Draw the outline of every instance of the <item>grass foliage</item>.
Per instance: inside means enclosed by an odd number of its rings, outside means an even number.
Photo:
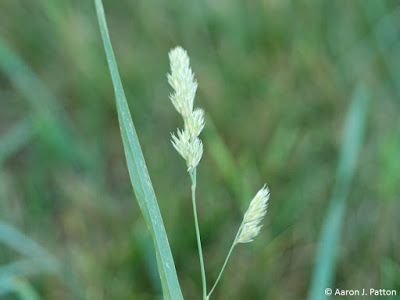
[[[137,199],[148,227],[153,238],[160,277],[163,289],[164,299],[172,299],[176,300],[183,299],[176,273],[175,267],[163,222],[150,178],[131,116],[122,85],[108,32],[103,6],[101,0],[95,0],[97,14],[102,37],[109,67],[114,87],[118,116],[127,163],[132,185]]]

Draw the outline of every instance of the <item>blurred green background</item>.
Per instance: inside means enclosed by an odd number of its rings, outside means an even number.
[[[236,248],[213,299],[306,299],[310,286],[320,233],[335,185],[346,116],[352,96],[360,85],[369,99],[365,130],[345,208],[333,287],[353,289],[374,287],[400,290],[400,240],[397,235],[400,224],[400,6],[398,1],[359,0],[353,1],[222,0],[120,1],[103,0],[110,33],[125,90],[164,220],[185,299],[200,299],[201,283],[190,196],[190,182],[183,161],[170,144],[170,133],[183,124],[168,98],[171,89],[167,84],[168,50],[179,44],[188,51],[199,85],[195,105],[206,110],[206,128],[202,136],[205,147],[204,155],[198,170],[198,208],[209,286],[216,277],[249,202],[265,181],[271,189],[269,212],[260,235],[253,243]],[[93,2],[77,0],[1,0],[0,8],[0,299],[162,299],[151,240],[130,185],[118,124],[113,89],[100,36]]]

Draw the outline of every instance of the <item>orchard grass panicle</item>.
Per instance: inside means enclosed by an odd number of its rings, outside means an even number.
[[[203,129],[205,124],[204,119],[204,111],[198,108],[194,108],[194,99],[197,88],[197,84],[190,66],[190,61],[186,51],[182,47],[177,47],[169,52],[171,72],[168,76],[168,81],[175,92],[170,95],[170,99],[174,107],[183,118],[184,128],[177,130],[177,134],[171,134],[172,138],[171,142],[179,154],[185,159],[187,167],[192,183],[192,201],[197,242],[200,262],[203,293],[203,300],[209,300],[220,279],[235,246],[240,243],[249,243],[258,235],[262,226],[261,222],[267,211],[268,202],[270,194],[268,188],[265,184],[253,198],[245,215],[219,274],[213,286],[207,295],[206,277],[202,249],[195,197],[196,181],[196,169],[201,159],[203,152],[203,145],[201,141],[198,137]]]
[[[244,216],[243,222],[240,230],[238,231],[240,232],[235,242],[236,243],[248,243],[252,241],[258,235],[260,230],[262,226],[260,224],[267,211],[269,197],[270,195],[268,187],[265,184],[258,192],[255,196],[251,202],[249,207]]]
[[[182,116],[184,123],[184,130],[178,130],[177,136],[172,133],[172,142],[175,148],[181,156],[185,159],[187,166],[189,172],[193,172],[199,163],[203,153],[203,146],[201,141],[198,137],[204,127],[204,111],[197,108],[193,110],[194,99],[197,86],[194,76],[189,64],[189,58],[186,51],[179,46],[169,52],[169,56],[171,68],[171,72],[168,76],[168,81],[175,92],[169,96],[175,108]]]
[[[192,202],[196,235],[200,263],[202,283],[202,300],[209,300],[221,277],[231,254],[237,244],[251,242],[259,233],[262,226],[261,222],[267,211],[267,206],[269,198],[269,191],[266,185],[256,194],[249,206],[219,274],[209,293],[207,295],[206,277],[197,212],[195,195],[196,189],[196,171],[203,154],[203,145],[199,137],[205,125],[203,109],[194,108],[194,99],[197,88],[197,84],[190,66],[190,61],[186,51],[181,47],[176,47],[169,52],[171,72],[167,75],[169,83],[174,90],[170,97],[171,102],[183,119],[183,129],[178,129],[176,134],[171,134],[171,142],[180,155],[184,158],[191,181]],[[108,31],[102,0],[94,0],[102,39],[114,88],[116,104],[122,139],[130,177],[133,188],[145,221],[153,238],[158,267],[164,299],[171,300],[184,300],[177,275],[174,262],[154,191],[129,109],[118,70]]]
[[[206,299],[206,277],[202,251],[200,232],[197,215],[197,211],[195,199],[196,181],[196,168],[200,161],[203,153],[203,146],[201,141],[198,137],[204,127],[204,112],[201,108],[193,110],[194,98],[197,87],[197,83],[194,78],[194,75],[190,67],[189,58],[186,51],[182,47],[177,47],[169,52],[169,56],[171,69],[171,73],[167,75],[169,83],[175,92],[169,96],[175,108],[182,116],[184,123],[184,130],[177,130],[177,135],[172,134],[172,144],[181,156],[185,159],[187,167],[192,183],[192,201],[197,242],[200,262],[203,292],[203,299]]]

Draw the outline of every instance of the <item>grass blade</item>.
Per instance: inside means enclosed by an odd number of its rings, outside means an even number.
[[[30,140],[34,137],[36,133],[36,129],[31,118],[28,117],[19,122],[10,129],[4,135],[0,136],[0,168],[6,160],[21,148],[30,142]]]
[[[4,278],[11,277],[26,277],[39,274],[49,274],[59,276],[60,274],[60,269],[56,263],[55,265],[54,259],[43,257],[33,257],[28,259],[21,259],[4,265],[0,265],[0,280]]]
[[[0,278],[0,296],[13,292],[18,295],[18,297],[22,300],[40,300],[41,298],[39,295],[31,285],[28,281],[21,278],[7,277],[9,278]]]
[[[22,233],[14,227],[0,220],[0,243],[2,243],[29,257],[52,257],[52,255],[34,241]]]
[[[151,233],[155,247],[158,266],[165,299],[169,299],[178,300],[183,298],[179,284],[172,255],[163,223],[152,185],[150,179],[139,142],[132,120],[124,92],[118,70],[107,28],[103,6],[101,0],[95,0],[95,3],[99,25],[115,92],[118,116],[124,148],[126,158],[131,181],[134,191],[140,207]]]
[[[340,241],[340,234],[342,226],[342,222],[345,211],[346,203],[358,156],[363,136],[366,117],[367,105],[369,97],[368,93],[363,86],[359,86],[354,91],[348,112],[344,130],[344,135],[342,147],[340,154],[339,163],[336,176],[336,182],[330,203],[320,235],[315,264],[313,272],[308,300],[319,300],[328,298],[324,293],[325,289],[331,286],[335,272],[337,253],[337,246]]]

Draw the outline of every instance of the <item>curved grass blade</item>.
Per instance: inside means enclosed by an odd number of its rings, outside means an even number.
[[[10,129],[4,135],[0,136],[0,168],[6,160],[21,148],[28,144],[33,137],[34,137],[37,132],[33,122],[30,117],[29,117],[20,121]]]
[[[10,293],[14,292],[21,300],[40,300],[41,298],[39,295],[32,286],[27,280],[20,278],[12,277],[8,277],[6,278],[0,278],[0,296]]]
[[[357,160],[362,142],[366,118],[366,114],[369,97],[368,91],[362,86],[358,86],[354,91],[347,115],[343,140],[336,177],[336,182],[334,190],[320,235],[315,262],[308,299],[315,300],[328,299],[324,292],[325,289],[331,287],[332,282],[335,272],[338,246],[340,242],[340,235],[346,204],[351,182],[354,174]]]
[[[132,120],[120,78],[109,35],[106,22],[103,6],[101,0],[95,0],[95,3],[100,30],[103,41],[109,67],[115,92],[118,116],[124,148],[126,158],[131,181],[135,194],[144,217],[153,239],[155,247],[158,266],[165,299],[179,300],[183,298],[179,284],[173,259],[162,219],[147,169],[137,135]]]
[[[29,257],[47,257],[51,259],[52,255],[34,241],[22,233],[14,227],[0,220],[0,243],[2,243]]]

